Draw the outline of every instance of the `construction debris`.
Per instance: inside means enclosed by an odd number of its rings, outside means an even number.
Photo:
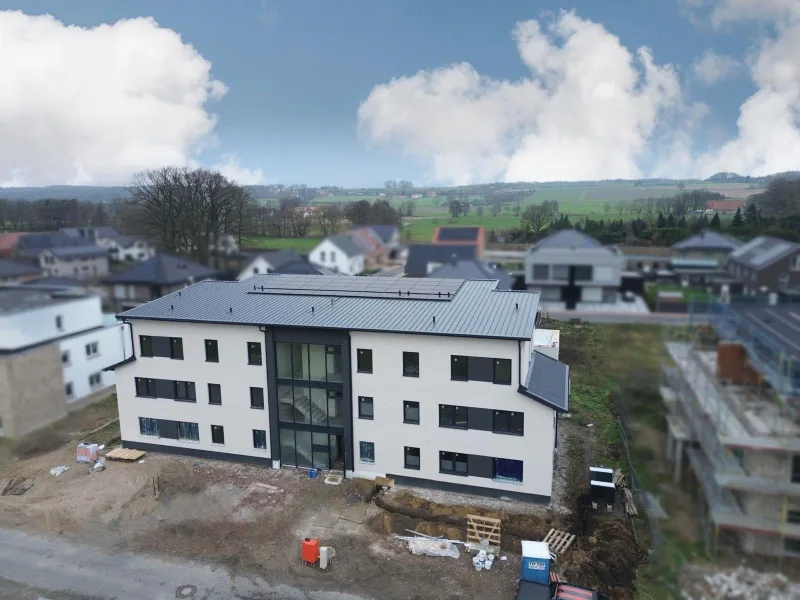
[[[479,544],[484,540],[487,540],[488,544],[496,547],[500,547],[501,543],[500,531],[501,523],[500,519],[469,514],[467,516],[467,541]]]
[[[379,476],[375,478],[375,482],[376,486],[381,488],[384,492],[390,489],[395,485],[394,479]]]
[[[66,466],[58,466],[50,469],[49,473],[54,476],[58,476],[65,472],[65,471],[69,470],[70,467]]]
[[[800,585],[793,584],[783,575],[779,573],[764,573],[741,565],[736,569],[710,572],[697,568],[688,568],[683,575],[684,584],[682,594],[683,600],[715,600],[723,598],[734,600],[787,600],[800,598]]]
[[[620,492],[626,516],[631,517],[638,516],[638,510],[631,491],[627,486],[625,476],[620,469],[617,469],[614,474],[613,483]]]
[[[275,492],[279,491],[279,488],[275,486],[264,483],[259,482],[255,482],[253,485],[256,487],[271,491],[271,492]]]
[[[408,540],[408,546],[411,553],[415,555],[423,555],[439,557],[449,557],[457,559],[460,557],[460,553],[456,545],[448,540],[440,540],[421,538],[413,538]]]
[[[4,486],[0,495],[4,496],[13,495],[22,495],[33,486],[33,479],[11,478]]]
[[[106,458],[113,460],[117,460],[121,461],[130,462],[136,461],[142,458],[145,454],[145,452],[132,449],[126,449],[119,447],[106,453]]]
[[[559,554],[564,554],[570,547],[576,538],[576,535],[555,529],[550,529],[543,542],[547,543],[552,553]]]

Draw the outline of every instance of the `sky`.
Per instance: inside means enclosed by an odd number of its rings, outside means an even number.
[[[213,167],[243,184],[272,183],[362,187],[405,178],[419,185],[456,185],[493,181],[544,181],[655,177],[704,178],[722,170],[754,175],[800,169],[800,0],[620,0],[526,1],[444,0],[430,1],[308,0],[156,0],[0,0],[0,187],[59,184],[126,185],[137,171],[168,165]]]

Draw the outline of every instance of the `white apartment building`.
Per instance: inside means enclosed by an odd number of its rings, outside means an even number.
[[[106,367],[120,362],[133,353],[129,327],[121,323],[107,325],[102,311],[100,298],[62,289],[30,288],[18,286],[0,289],[0,435],[16,437],[47,425],[92,400],[101,391],[114,385],[114,372],[103,372]]]
[[[136,358],[115,366],[122,438],[124,447],[260,463],[268,466],[339,470],[347,476],[389,476],[401,483],[546,502],[550,499],[558,413],[568,410],[568,367],[557,360],[557,334],[543,334],[534,328],[539,294],[497,290],[495,280],[346,278],[334,276],[257,275],[240,282],[202,282],[120,314],[132,329]]]

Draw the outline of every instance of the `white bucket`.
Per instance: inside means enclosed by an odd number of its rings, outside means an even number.
[[[482,569],[482,562],[484,562],[477,557],[474,557],[472,562],[474,567],[476,571],[481,571]]]
[[[477,558],[482,561],[486,559],[487,553],[485,550],[480,550],[477,554]]]
[[[483,568],[488,571],[491,570],[491,569],[493,562],[492,560],[485,560],[483,564]]]

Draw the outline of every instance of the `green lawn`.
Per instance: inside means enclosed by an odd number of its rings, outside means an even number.
[[[321,237],[287,238],[282,238],[266,236],[254,236],[243,239],[242,248],[246,250],[262,250],[266,251],[277,250],[292,249],[299,253],[307,253],[319,244],[322,239]]]
[[[646,296],[655,303],[659,291],[677,292],[681,292],[685,301],[693,300],[696,302],[708,302],[714,299],[714,296],[705,291],[705,289],[696,287],[686,287],[676,284],[647,284],[646,289]]]

